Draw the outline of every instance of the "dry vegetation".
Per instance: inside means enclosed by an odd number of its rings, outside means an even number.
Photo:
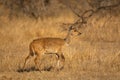
[[[42,9],[39,9],[37,4],[35,3],[31,7],[31,3],[27,2],[22,6],[18,3],[14,3],[15,5],[11,7],[10,4],[11,4],[17,0],[0,0],[0,80],[120,80],[120,5],[110,7],[110,5],[115,5],[113,4],[119,3],[119,0],[115,0],[110,2],[107,0],[102,0],[101,4],[98,5],[97,1],[101,1],[99,0],[93,0],[95,2],[89,2],[92,1],[92,0],[88,0],[89,4],[85,3],[85,1],[86,0],[81,0],[81,2],[78,1],[80,0],[71,1],[73,0],[68,1],[68,0],[61,1],[57,0],[51,0],[52,2],[48,4],[46,2],[46,5],[44,9],[42,4]],[[79,17],[75,15],[72,8],[75,8],[74,10],[77,11],[81,11],[80,15],[86,10],[93,10],[92,16],[89,17],[84,20],[88,22],[82,25],[78,24],[76,25],[78,30],[82,33],[80,36],[72,36],[71,42],[69,46],[64,48],[64,53],[66,60],[65,66],[64,69],[59,72],[53,71],[55,70],[41,72],[33,70],[34,66],[33,59],[28,63],[26,69],[27,67],[28,71],[20,72],[19,71],[23,65],[25,57],[28,55],[29,51],[28,46],[29,48],[29,44],[33,39],[45,37],[54,37],[65,38],[67,31],[68,30],[64,29],[69,27],[68,24],[71,24],[75,22]],[[42,60],[43,62],[42,67],[46,69],[50,68],[51,65],[55,65],[56,61],[56,59],[55,55],[45,55]],[[76,5],[74,4],[80,4],[79,6],[74,6]],[[40,14],[36,14],[40,12],[42,12]],[[37,10],[33,12],[32,11],[32,10]],[[94,6],[89,6],[89,5],[93,5]],[[108,7],[103,7],[103,6],[107,6]],[[74,7],[77,7],[78,10],[75,9],[77,8]],[[32,1],[34,2],[34,0],[30,0]],[[85,4],[83,5],[84,2]],[[52,5],[55,4],[54,6]],[[86,7],[83,6],[85,5]]]

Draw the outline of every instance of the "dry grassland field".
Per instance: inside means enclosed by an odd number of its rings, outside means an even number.
[[[118,0],[61,0],[0,0],[0,80],[120,80],[120,1]],[[59,38],[64,39],[68,33],[71,25],[73,30],[77,31],[70,35],[70,43],[62,48],[62,50],[65,60],[64,68],[59,69],[61,70],[56,70],[50,66],[56,66],[57,60],[56,54],[44,54],[39,61],[42,62],[39,66],[43,69],[40,72],[35,66],[34,60],[37,55],[34,55],[26,65],[24,70],[23,68],[24,62],[30,51],[29,46],[32,41],[36,39],[49,37],[50,38]],[[82,34],[75,35],[80,32]]]

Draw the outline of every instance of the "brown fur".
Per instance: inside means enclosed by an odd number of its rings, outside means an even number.
[[[56,66],[59,66],[59,62],[62,61],[63,64],[65,60],[65,58],[61,50],[62,48],[65,44],[65,40],[60,38],[40,38],[42,39],[37,39],[32,41],[29,46],[30,50],[30,52],[28,56],[26,57],[25,62],[23,68],[24,69],[26,64],[30,58],[31,57],[35,55],[36,55],[36,57],[34,61],[36,66],[40,71],[41,69],[39,67],[39,62],[41,64],[40,60],[44,54],[45,55],[47,53],[55,53],[58,57],[58,64],[57,62],[58,65]]]
[[[62,49],[65,44],[69,44],[70,40],[70,35],[74,34],[72,33],[76,34],[76,31],[72,27],[71,25],[68,31],[68,33],[66,37],[66,38],[63,39],[59,38],[42,38],[34,40],[31,42],[29,47],[30,49],[29,48],[30,52],[29,55],[26,57],[25,62],[23,66],[23,70],[24,69],[26,64],[31,57],[35,55],[36,55],[36,57],[34,61],[35,62],[35,66],[41,71],[40,67],[39,66],[42,62],[40,60],[44,54],[45,55],[47,53],[53,53],[51,54],[55,53],[56,54],[58,58],[57,66],[58,68],[61,62],[63,66],[62,67],[64,66],[65,58],[63,54]],[[79,35],[79,32],[77,32],[77,35]]]

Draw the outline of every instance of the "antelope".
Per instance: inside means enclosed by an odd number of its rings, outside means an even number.
[[[64,45],[69,44],[70,40],[70,35],[71,35],[74,30],[75,32],[75,30],[72,25],[71,27],[70,25],[67,36],[65,36],[67,37],[63,39],[61,38],[52,38],[50,37],[37,39],[33,40],[30,44],[29,47],[30,52],[29,50],[29,54],[25,59],[25,61],[23,67],[23,71],[25,69],[25,65],[26,65],[29,59],[35,55],[36,55],[35,60],[34,58],[35,68],[36,66],[39,70],[40,72],[41,70],[39,66],[39,64],[43,63],[39,60],[43,57],[41,56],[45,55],[47,53],[55,53],[56,54],[58,58],[56,66],[57,64],[58,68],[61,61],[63,65],[62,65],[64,68],[65,58],[63,54],[62,49]]]

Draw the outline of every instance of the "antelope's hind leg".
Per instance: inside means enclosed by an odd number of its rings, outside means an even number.
[[[25,61],[22,69],[23,69],[24,72],[25,68],[25,67],[27,63],[28,63],[32,56],[30,55],[28,55],[25,59]]]
[[[41,60],[41,56],[36,56],[35,60],[34,58],[35,66],[36,70],[39,70],[41,72],[42,69],[41,68],[42,61]]]
[[[42,51],[39,50],[35,52],[37,53],[35,54],[37,54],[34,60],[35,66],[35,68],[39,70],[41,73],[42,68],[41,70],[42,58],[42,57],[45,52],[44,50],[40,50]]]

